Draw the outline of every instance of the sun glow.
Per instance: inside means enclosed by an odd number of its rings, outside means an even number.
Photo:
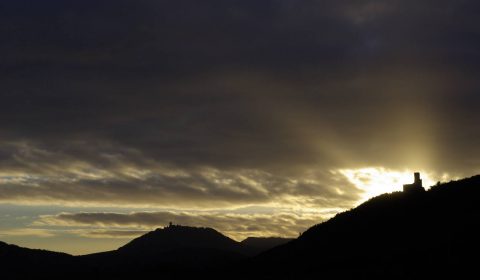
[[[384,193],[388,193],[398,191],[402,191],[403,187],[403,184],[409,184],[413,182],[413,170],[408,170],[398,171],[386,169],[385,168],[369,167],[370,168],[352,169],[344,169],[338,170],[339,173],[345,176],[348,180],[350,182],[358,188],[364,191],[362,202],[370,198]],[[421,176],[423,181],[423,185],[426,189],[435,184],[430,173],[420,170]]]

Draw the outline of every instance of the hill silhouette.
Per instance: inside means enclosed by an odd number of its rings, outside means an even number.
[[[211,228],[203,228],[175,225],[170,225],[170,226],[150,232],[133,240],[127,244],[119,248],[117,252],[124,254],[155,254],[184,248],[197,249],[203,249],[205,248],[242,253],[242,246],[237,242]]]
[[[454,278],[476,272],[476,264],[480,247],[480,210],[479,206],[480,192],[480,175],[470,178],[437,185],[426,192],[406,193],[401,192],[386,194],[373,198],[354,209],[337,215],[328,221],[317,225],[304,232],[299,238],[282,246],[277,247],[257,257],[252,265],[256,278],[290,279],[304,279],[321,275],[328,278],[345,278],[368,279],[376,278],[401,279],[415,279],[448,276]]]
[[[155,275],[160,274],[166,277],[175,277],[179,274],[184,275],[190,275],[218,267],[226,266],[239,260],[247,258],[248,248],[211,228],[204,228],[174,225],[163,228],[159,228],[135,239],[116,250],[112,251],[81,256],[77,257],[81,261],[82,265],[89,273],[93,271],[103,277],[124,277],[129,274],[133,277],[140,275]]]
[[[169,279],[190,279],[196,277],[212,279],[309,279],[317,278],[333,279],[413,279],[442,277],[465,278],[476,271],[476,264],[480,250],[480,210],[478,201],[480,197],[480,176],[437,185],[425,192],[402,192],[380,195],[351,210],[339,214],[327,221],[312,227],[295,240],[268,238],[248,238],[241,242],[237,242],[210,228],[198,228],[182,226],[171,226],[148,233],[113,251],[75,257],[66,254],[22,248],[0,242],[0,263],[4,264],[3,275],[15,275],[15,279],[34,279],[30,277],[20,277],[35,275],[35,279],[62,279],[66,278],[126,279],[142,277]],[[267,250],[255,256],[258,251]]]
[[[260,253],[268,250],[277,246],[282,245],[291,241],[295,239],[290,238],[270,237],[249,237],[244,240],[240,243],[248,248],[246,250],[250,251],[250,255],[256,255]]]
[[[29,249],[5,243],[0,241],[0,279],[38,279],[61,278],[63,274],[61,270],[67,271],[73,268],[74,261],[74,257],[68,254],[36,249]]]
[[[166,227],[157,229],[135,239],[116,250],[112,251],[81,256],[77,257],[87,276],[93,272],[104,277],[119,277],[145,275],[151,276],[161,274],[165,277],[185,277],[216,270],[216,272],[227,268],[231,268],[242,261],[276,245],[286,243],[290,239],[276,238],[248,238],[242,242],[238,242],[226,236],[211,228],[204,228],[175,225],[170,225]]]

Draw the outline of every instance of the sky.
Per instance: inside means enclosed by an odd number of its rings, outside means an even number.
[[[239,241],[249,236],[274,236],[293,237],[339,212],[349,209],[378,194],[401,190],[402,185],[413,181],[413,171],[421,171],[426,188],[436,182],[477,175],[480,169],[480,17],[479,1],[414,0],[357,1],[349,0],[217,0],[200,1],[192,0],[90,0],[76,1],[54,0],[3,0],[0,6],[0,240],[28,247],[82,254],[114,249],[148,231],[172,223],[186,225],[212,227]]]

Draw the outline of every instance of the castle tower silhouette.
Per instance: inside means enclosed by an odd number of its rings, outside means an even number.
[[[423,189],[422,179],[420,178],[420,174],[419,172],[415,172],[414,175],[414,183],[412,184],[407,184],[403,185],[403,192],[408,193],[414,192],[418,192],[425,191],[424,187]]]

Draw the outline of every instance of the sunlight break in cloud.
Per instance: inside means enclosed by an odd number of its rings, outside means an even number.
[[[392,170],[380,167],[367,167],[369,168],[351,169],[341,169],[337,171],[347,178],[355,186],[364,191],[363,199],[365,200],[384,193],[388,193],[398,191],[402,191],[403,185],[413,182],[413,175],[414,171],[409,170],[399,171]],[[435,184],[435,181],[432,174],[424,171],[420,171],[422,178],[424,187],[427,188]],[[445,174],[440,177],[443,180],[447,179],[449,175]]]

